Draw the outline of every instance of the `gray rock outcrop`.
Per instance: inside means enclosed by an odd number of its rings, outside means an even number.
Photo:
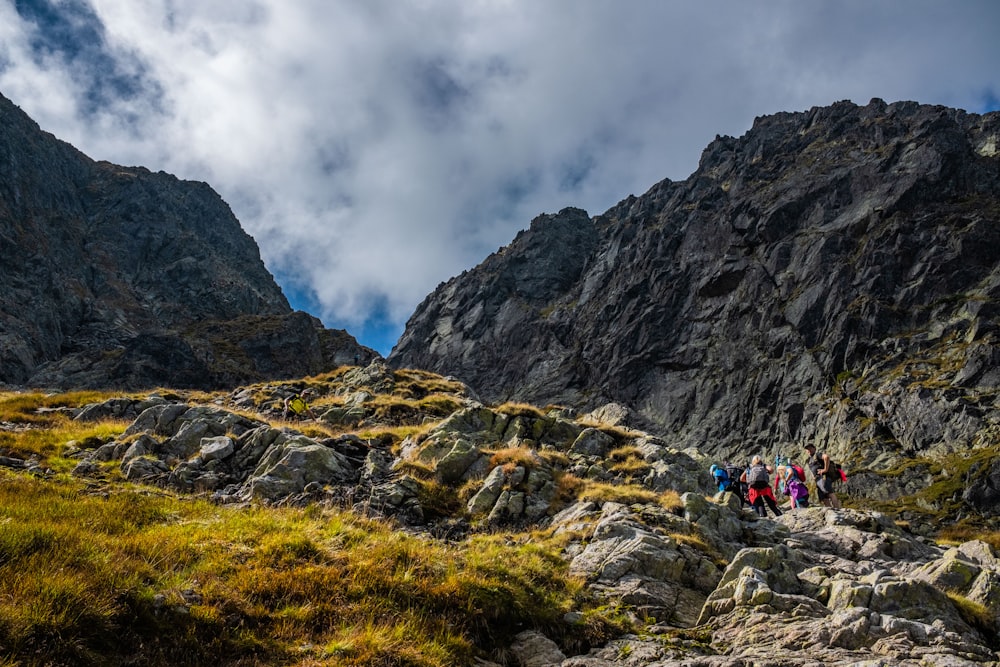
[[[322,491],[325,487],[357,483],[362,475],[363,459],[357,461],[358,443],[367,451],[367,447],[353,436],[320,441],[291,430],[275,429],[266,424],[220,408],[190,405],[152,398],[144,400],[115,399],[83,408],[76,417],[81,420],[98,419],[109,413],[134,411],[134,406],[146,406],[117,440],[91,448],[80,448],[71,455],[80,460],[74,472],[82,477],[101,473],[100,462],[117,462],[128,480],[162,485],[185,492],[210,493],[221,502],[261,501],[273,504],[286,503],[308,490]]]
[[[662,667],[736,667],[746,665],[837,665],[968,666],[997,664],[996,644],[1000,622],[994,597],[990,597],[998,574],[993,548],[976,541],[948,550],[906,536],[884,517],[863,512],[817,508],[791,511],[776,521],[779,530],[758,533],[760,544],[743,547],[718,576],[689,631],[661,629],[662,637],[625,637],[586,654],[554,663],[562,667],[629,667],[643,665]],[[674,585],[691,585],[692,577],[673,576]]]

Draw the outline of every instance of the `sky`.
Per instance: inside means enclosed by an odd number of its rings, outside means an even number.
[[[489,0],[0,0],[0,90],[45,129],[94,158],[207,182],[228,202],[292,304],[387,356],[418,304],[439,285],[506,245],[538,215],[575,205],[597,216],[631,194],[640,195],[662,179],[685,180],[696,168],[701,152],[716,135],[742,136],[759,116],[850,100],[863,105],[873,98],[946,105],[977,113],[1000,109],[1000,1],[986,0]]]

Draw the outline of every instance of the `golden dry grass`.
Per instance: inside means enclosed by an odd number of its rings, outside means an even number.
[[[144,664],[286,664],[298,661],[348,665],[399,664],[437,666],[471,664],[475,646],[502,645],[524,626],[558,628],[563,613],[582,604],[583,583],[569,576],[556,548],[530,542],[515,544],[503,537],[476,537],[467,544],[449,545],[395,531],[389,525],[334,511],[224,507],[127,486],[92,496],[85,484],[66,480],[56,483],[0,471],[0,644],[18,659],[40,654],[55,663],[115,663],[134,656]]]
[[[669,510],[677,510],[684,506],[677,492],[670,490],[660,493],[651,490],[639,485],[631,484],[613,484],[591,481],[583,481],[577,492],[577,498],[584,501],[607,502],[616,502],[624,504],[649,503],[656,504]]]
[[[494,408],[496,412],[515,417],[519,416],[523,417],[540,418],[545,416],[542,410],[536,406],[530,404],[514,402],[508,402]]]
[[[954,524],[943,527],[938,536],[938,542],[947,545],[958,545],[964,542],[976,540],[980,540],[989,544],[996,550],[1000,552],[1000,531],[986,530],[973,526],[962,524]]]
[[[541,460],[533,448],[520,446],[516,447],[508,447],[493,451],[490,462],[490,467],[505,466],[520,466],[526,468],[532,468],[538,466]]]

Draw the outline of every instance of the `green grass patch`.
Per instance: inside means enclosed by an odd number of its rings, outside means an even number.
[[[0,642],[15,663],[114,664],[129,661],[151,665],[190,664],[288,664],[303,660],[346,665],[397,664],[434,666],[472,664],[477,646],[501,648],[524,627],[537,627],[559,638],[573,631],[561,619],[568,609],[586,609],[583,582],[569,576],[556,547],[499,536],[476,537],[466,544],[446,544],[396,531],[390,526],[351,514],[317,509],[230,508],[130,486],[92,496],[84,483],[66,479],[58,483],[0,471]]]
[[[91,403],[102,402],[111,398],[123,396],[123,394],[97,391],[75,391],[58,394],[46,394],[35,392],[0,392],[0,421],[44,427],[71,420],[71,416],[55,410],[62,408],[76,408]]]
[[[48,428],[31,428],[21,431],[0,431],[0,450],[19,458],[37,457],[41,465],[59,472],[66,472],[75,467],[77,461],[63,457],[68,443],[74,442],[81,448],[91,448],[112,440],[121,435],[130,423],[123,420],[105,420],[97,422],[77,422],[59,419],[59,423]]]

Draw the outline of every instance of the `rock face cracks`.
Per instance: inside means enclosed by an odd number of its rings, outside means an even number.
[[[865,107],[848,103],[758,118],[744,137],[719,137],[704,150],[698,169],[684,182],[665,181],[593,218],[577,208],[540,216],[510,244],[473,269],[443,284],[420,305],[388,360],[395,366],[422,368],[463,378],[486,400],[562,404],[590,410],[612,401],[632,409],[636,424],[665,437],[672,445],[732,456],[813,442],[856,468],[895,465],[919,453],[942,455],[996,441],[1000,310],[1000,160],[994,148],[1000,133],[1000,114],[974,115],[950,108],[874,100]]]

